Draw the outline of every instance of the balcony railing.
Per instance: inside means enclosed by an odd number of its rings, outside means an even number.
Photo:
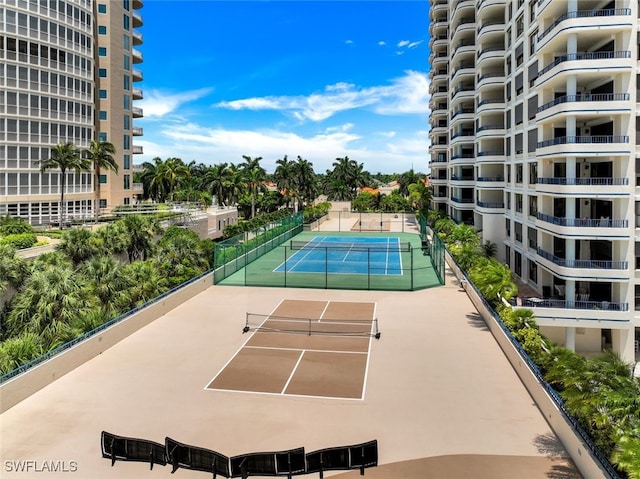
[[[505,25],[503,20],[494,20],[492,21],[488,21],[482,24],[478,29],[478,33],[481,33],[483,29],[490,26],[499,25],[503,27],[505,26]]]
[[[569,95],[561,96],[537,108],[537,112],[539,113],[547,109],[562,103],[577,102],[600,102],[623,101],[629,101],[630,97],[629,93],[610,93],[608,94],[591,94]]]
[[[459,154],[453,155],[451,158],[451,160],[462,159],[472,159],[474,158],[474,154],[472,153],[461,153]]]
[[[499,130],[504,129],[504,125],[501,125],[496,124],[492,125],[484,125],[477,128],[476,132],[479,132],[487,130]]]
[[[504,177],[498,176],[494,176],[496,177],[478,177],[477,180],[479,182],[500,182],[504,181]]]
[[[546,29],[542,33],[538,35],[537,40],[539,42],[546,36],[560,23],[568,19],[614,16],[622,16],[631,15],[631,9],[627,8],[622,8],[618,9],[587,10],[581,10],[569,12],[560,16]]]
[[[458,203],[470,204],[475,202],[473,198],[463,198],[451,197],[451,201]]]
[[[505,47],[501,45],[497,46],[490,46],[483,49],[478,52],[477,59],[481,58],[485,53],[487,53],[499,51],[504,51]]]
[[[575,53],[566,55],[562,55],[558,57],[550,64],[538,72],[538,77],[542,76],[553,68],[561,63],[569,61],[588,60],[624,59],[628,59],[631,58],[631,51],[614,51],[612,52],[589,52]]]
[[[451,140],[462,136],[463,137],[473,136],[474,134],[473,130],[463,130],[465,131],[461,131],[451,136]]]
[[[496,150],[489,150],[485,151],[481,151],[477,153],[477,157],[490,156],[504,156],[504,151]]]
[[[546,214],[538,213],[536,216],[537,219],[545,222],[560,226],[590,228],[628,228],[628,220],[612,219],[605,218],[595,219],[568,218],[551,216]]]
[[[597,301],[589,301],[567,300],[544,298],[520,298],[521,304],[516,304],[515,300],[511,302],[514,306],[516,305],[529,308],[549,308],[568,309],[591,310],[629,311],[629,303],[621,302]]]
[[[537,181],[539,184],[581,186],[626,186],[630,183],[628,178],[600,178],[596,177],[590,178],[550,178],[538,177]]]
[[[479,82],[485,79],[492,78],[497,78],[504,77],[504,72],[488,72],[477,77],[477,81]]]
[[[474,177],[472,176],[464,176],[452,175],[451,178],[451,180],[462,181],[474,181]]]
[[[452,120],[461,114],[471,114],[475,112],[475,109],[473,108],[460,108],[451,116],[451,120]]]
[[[133,128],[132,126],[132,132],[134,136],[142,136],[143,134],[143,128],[134,126]]]
[[[569,136],[559,137],[543,141],[537,143],[537,148],[543,148],[556,145],[571,144],[602,144],[625,143],[629,143],[629,137],[625,135],[595,135],[591,136]]]
[[[476,206],[487,208],[499,209],[504,208],[504,203],[502,202],[490,202],[478,201]]]
[[[132,153],[135,154],[142,154],[144,153],[143,148],[142,146],[134,145],[132,147]]]
[[[490,104],[505,103],[505,99],[503,98],[497,98],[493,97],[495,98],[489,98],[482,100],[478,103],[478,107],[479,107],[486,104]]]
[[[593,269],[607,269],[624,270],[628,269],[628,261],[616,261],[594,260],[570,260],[556,256],[538,247],[537,252],[538,255],[559,266],[570,268]]]

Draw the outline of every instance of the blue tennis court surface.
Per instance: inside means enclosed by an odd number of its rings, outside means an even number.
[[[317,236],[307,243],[300,245],[298,250],[277,267],[273,272],[302,273],[362,274],[381,275],[402,275],[401,245],[398,237],[349,237]]]

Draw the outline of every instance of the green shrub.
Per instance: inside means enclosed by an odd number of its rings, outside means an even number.
[[[31,233],[22,233],[20,234],[12,234],[0,237],[0,244],[7,244],[19,250],[29,248],[37,243],[37,238],[35,234]]]
[[[27,222],[19,218],[13,218],[9,217],[7,218],[0,219],[0,236],[4,236],[11,235],[27,233],[33,233],[33,227]]]

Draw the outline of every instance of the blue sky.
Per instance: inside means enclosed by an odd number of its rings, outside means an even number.
[[[141,13],[144,23],[140,30],[145,42],[137,48],[144,54],[144,63],[135,66],[143,71],[145,81],[135,84],[144,91],[144,100],[134,103],[144,109],[144,117],[135,123],[144,128],[144,136],[135,138],[135,144],[144,147],[144,154],[134,156],[136,164],[158,157],[176,157],[205,164],[242,163],[242,155],[264,158],[261,163],[269,173],[274,171],[276,160],[287,154],[290,160],[300,156],[312,162],[316,173],[324,173],[338,157],[348,156],[373,173],[400,173],[411,169],[426,172],[428,156],[428,1],[341,1],[271,1],[145,0]]]

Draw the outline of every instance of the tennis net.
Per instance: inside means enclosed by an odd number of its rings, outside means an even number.
[[[325,250],[341,250],[360,251],[383,252],[409,252],[413,250],[410,242],[397,242],[393,243],[383,242],[378,243],[356,242],[342,242],[320,241],[310,241],[290,240],[290,250],[311,250],[316,249]]]
[[[357,337],[371,337],[380,338],[380,333],[378,327],[378,322],[376,318],[365,320],[343,319],[318,319],[267,315],[254,313],[246,313],[245,325],[243,329],[243,334],[252,331],[271,333],[280,333],[314,335],[348,336]]]

